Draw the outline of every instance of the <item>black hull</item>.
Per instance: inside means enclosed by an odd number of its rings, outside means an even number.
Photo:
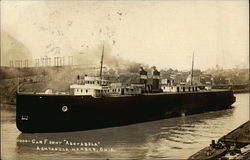
[[[150,121],[179,116],[199,113],[230,108],[231,104],[235,103],[235,98],[232,91],[212,91],[210,92],[205,92],[164,94],[156,94],[120,97],[110,97],[94,98],[90,96],[57,95],[44,95],[24,94],[18,93],[16,96],[17,100],[16,107],[16,118],[17,128],[22,132],[34,133],[41,132],[57,132],[74,131],[95,129],[132,124],[134,123]],[[63,106],[67,106],[68,110],[65,112],[61,111]]]

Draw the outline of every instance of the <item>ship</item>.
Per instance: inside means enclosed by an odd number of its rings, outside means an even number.
[[[104,79],[102,72],[103,67],[104,47],[102,47],[100,74],[96,76],[85,75],[82,79],[78,74],[76,83],[69,86],[71,92],[67,93],[53,92],[50,89],[43,93],[16,93],[16,125],[19,130],[24,133],[41,133],[60,132],[79,131],[97,129],[127,125],[136,123],[152,121],[179,116],[183,116],[200,113],[231,108],[231,106],[236,100],[232,90],[212,90],[211,86],[206,87],[198,86],[192,84],[192,77],[190,84],[176,84],[173,79],[161,79],[160,73],[154,66],[152,69],[152,77],[148,76],[148,72],[141,67],[138,73],[140,78],[138,83],[132,83],[128,85],[124,85],[120,82],[112,83],[108,80]],[[191,77],[193,73],[193,59],[192,62],[192,70]]]

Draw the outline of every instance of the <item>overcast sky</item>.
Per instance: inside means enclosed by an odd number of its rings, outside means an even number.
[[[195,68],[205,69],[214,67],[217,64],[224,68],[234,68],[236,65],[248,67],[249,63],[249,30],[248,26],[249,22],[249,14],[248,16],[249,5],[247,0],[234,0],[214,1],[202,0],[196,1],[186,0],[180,1],[163,0],[159,1],[56,1],[1,1],[1,32],[5,32],[14,37],[28,48],[34,58],[38,58],[46,55],[51,57],[62,55],[70,55],[76,52],[82,52],[87,53],[96,48],[104,41],[106,45],[110,47],[109,52],[114,56],[118,56],[125,59],[157,66],[159,68],[163,68],[190,69],[193,51],[195,54]]]

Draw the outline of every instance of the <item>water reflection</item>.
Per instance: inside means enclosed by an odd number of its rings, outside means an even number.
[[[52,155],[63,154],[64,158],[76,157],[80,156],[79,159],[84,158],[143,158],[171,158],[173,153],[201,142],[201,136],[204,141],[208,138],[213,138],[216,136],[221,137],[221,126],[227,118],[232,116],[234,109],[220,111],[205,113],[191,116],[174,118],[151,122],[132,125],[128,126],[111,128],[96,130],[78,132],[56,133],[28,134],[20,134],[17,138],[17,148],[20,158],[24,158],[31,153],[43,155]],[[185,154],[180,156],[184,157]],[[216,128],[220,128],[217,131]]]
[[[15,109],[1,109],[1,145],[2,159],[17,159],[21,160],[32,159],[40,159],[44,160],[51,159],[116,159],[180,159],[180,158],[185,159],[210,143],[212,139],[217,139],[226,134],[243,123],[249,120],[249,94],[236,94],[237,100],[232,109],[206,113],[151,122],[119,127],[88,131],[77,132],[41,134],[21,134],[17,129],[15,123]],[[48,141],[52,141],[53,143],[49,144]],[[97,150],[89,149],[89,148],[94,148]],[[69,145],[71,141],[73,145]],[[67,152],[65,148],[69,148]],[[41,145],[38,143],[42,141]],[[84,144],[86,142],[91,144]],[[31,140],[26,142],[25,140]],[[41,147],[44,147],[42,151]],[[100,149],[101,146],[103,150]]]

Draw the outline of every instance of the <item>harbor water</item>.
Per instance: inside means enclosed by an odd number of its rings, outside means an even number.
[[[185,159],[196,152],[210,144],[211,140],[216,140],[231,131],[245,122],[249,120],[249,93],[241,93],[236,95],[236,101],[231,109],[216,111],[193,115],[161,120],[157,121],[142,123],[125,126],[94,130],[76,132],[56,133],[24,134],[17,130],[15,122],[15,107],[1,105],[1,159],[6,160],[17,160],[37,159],[41,160],[54,159]]]

